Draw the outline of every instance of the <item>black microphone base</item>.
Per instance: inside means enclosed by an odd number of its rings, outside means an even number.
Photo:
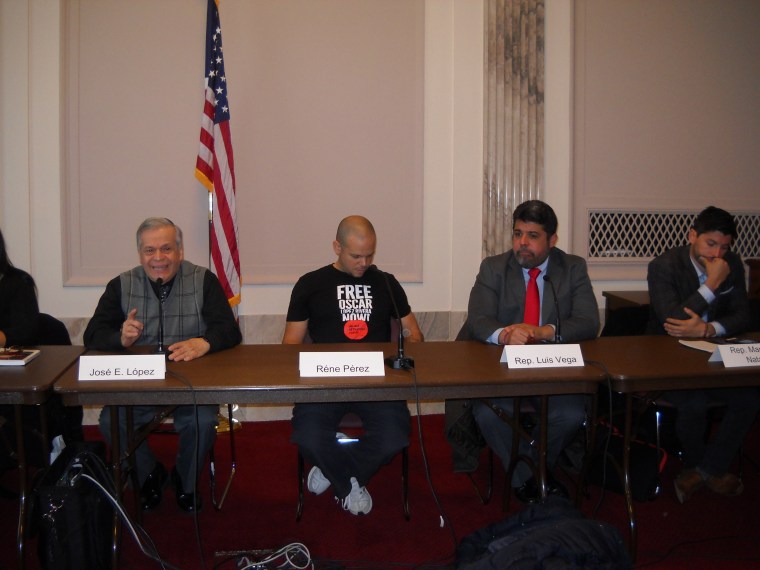
[[[385,358],[385,364],[393,369],[410,369],[414,368],[414,362],[413,358],[405,356],[397,356]]]
[[[168,359],[169,354],[165,347],[159,345],[154,352],[156,354],[162,354]]]

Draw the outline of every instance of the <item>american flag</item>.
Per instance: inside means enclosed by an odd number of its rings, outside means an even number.
[[[196,163],[196,177],[210,192],[210,267],[220,280],[231,306],[237,306],[241,297],[241,276],[238,246],[238,231],[236,218],[234,161],[230,130],[230,118],[223,53],[221,27],[217,0],[208,0],[206,35],[205,98],[200,135],[200,147]]]

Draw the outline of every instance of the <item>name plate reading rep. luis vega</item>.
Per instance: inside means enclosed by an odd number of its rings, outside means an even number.
[[[532,345],[508,345],[504,347],[500,362],[506,362],[510,368],[566,367],[580,367],[585,366],[579,344],[534,344]]]
[[[127,355],[81,356],[79,360],[79,374],[78,378],[80,381],[93,380],[161,380],[165,378],[166,368],[166,362],[164,354],[154,354],[152,355]]]
[[[385,376],[383,352],[301,352],[299,359],[299,369],[301,377],[339,377],[362,376]]]

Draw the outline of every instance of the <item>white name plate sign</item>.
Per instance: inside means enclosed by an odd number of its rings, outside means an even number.
[[[536,344],[532,345],[505,345],[500,362],[506,362],[510,368],[578,367],[585,366],[579,344]]]
[[[760,366],[760,343],[753,343],[751,344],[728,344],[718,345],[712,354],[709,360],[711,362],[723,362],[725,367],[735,367]]]
[[[166,363],[164,354],[153,354],[151,355],[123,355],[81,356],[79,360],[79,374],[78,379],[82,381],[95,380],[146,380],[165,379]]]
[[[299,360],[300,377],[331,377],[354,376],[385,376],[383,353],[378,351],[371,352],[301,352]]]

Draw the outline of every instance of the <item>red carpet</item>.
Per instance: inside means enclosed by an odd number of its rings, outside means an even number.
[[[210,504],[207,473],[202,482],[204,509],[198,519],[203,555],[196,539],[195,518],[178,510],[171,489],[167,488],[162,506],[144,517],[144,526],[164,560],[181,569],[236,568],[235,564],[214,556],[217,552],[278,548],[294,541],[306,544],[319,568],[337,567],[378,568],[445,567],[453,562],[454,542],[450,526],[440,527],[440,516],[425,479],[416,426],[410,451],[410,490],[411,522],[404,521],[401,504],[400,457],[376,476],[369,487],[374,500],[374,510],[366,517],[354,517],[342,511],[327,493],[319,497],[307,494],[302,522],[295,523],[296,485],[296,451],[289,442],[290,422],[247,423],[236,435],[238,455],[238,475],[222,512],[216,512]],[[671,460],[665,472],[663,493],[656,501],[636,504],[639,527],[638,568],[760,568],[760,475],[754,466],[744,463],[745,492],[740,498],[720,498],[706,490],[698,492],[686,505],[677,504],[672,488],[672,479],[679,469],[677,461]],[[505,516],[501,510],[502,473],[497,469],[496,496],[490,505],[481,506],[466,476],[451,473],[449,448],[443,437],[443,416],[425,416],[422,421],[432,480],[441,502],[454,527],[457,539]],[[0,498],[0,568],[15,568],[15,540],[16,504]],[[608,492],[596,518],[614,524],[627,542],[627,521],[622,497]],[[158,563],[145,559],[130,536],[123,534],[122,568],[160,568]],[[172,467],[176,438],[155,435],[150,442],[167,467]],[[221,435],[216,446],[220,479],[225,479],[229,466],[228,435]],[[760,458],[760,424],[756,424],[744,450],[751,457]],[[583,503],[582,512],[591,515],[600,495],[598,488],[591,488],[591,498]],[[27,568],[39,568],[34,553],[34,542],[28,542]],[[8,472],[1,480],[5,487],[15,486],[16,472]],[[88,428],[87,435],[95,437],[95,429]],[[132,509],[131,497],[126,498],[127,505]]]

